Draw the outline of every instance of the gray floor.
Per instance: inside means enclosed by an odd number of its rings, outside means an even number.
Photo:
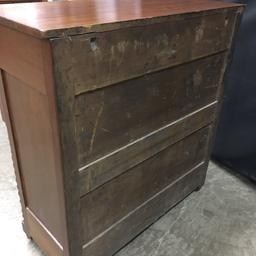
[[[206,184],[199,192],[192,193],[189,197],[179,204],[144,232],[117,254],[119,256],[235,256],[256,256],[256,187],[246,180],[227,172],[211,163],[209,167]],[[21,213],[10,152],[6,129],[0,118],[0,256],[42,256],[43,254],[34,243],[27,239],[22,230],[21,225]]]

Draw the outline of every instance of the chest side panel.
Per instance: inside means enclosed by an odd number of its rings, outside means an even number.
[[[17,181],[20,194],[24,219],[24,227],[28,236],[30,236],[50,255],[62,255],[65,241],[65,224],[62,194],[61,169],[59,165],[58,144],[58,132],[56,127],[54,98],[53,91],[53,86],[51,82],[51,72],[50,51],[48,42],[31,37],[3,26],[0,26],[1,39],[0,40],[0,66],[2,77],[2,89],[0,93],[4,100],[6,110],[5,114],[12,150]]]

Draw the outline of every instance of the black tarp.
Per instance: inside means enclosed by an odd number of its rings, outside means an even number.
[[[229,2],[236,2],[243,3],[247,5],[245,12],[243,16],[238,35],[236,39],[235,49],[232,63],[226,81],[224,93],[224,99],[222,111],[220,117],[213,153],[212,157],[224,165],[245,175],[256,181],[256,0],[242,0],[240,1],[226,1]]]

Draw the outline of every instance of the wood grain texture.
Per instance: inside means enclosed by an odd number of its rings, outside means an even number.
[[[238,35],[239,28],[242,18],[242,13],[239,13],[237,16],[235,21],[233,27],[231,34],[231,39],[229,48],[230,50],[226,53],[226,57],[225,64],[221,72],[220,77],[220,82],[221,84],[218,89],[217,96],[219,100],[219,103],[215,112],[215,119],[209,139],[208,146],[208,157],[206,160],[206,165],[208,168],[209,161],[211,157],[212,147],[213,149],[217,129],[221,111],[224,98],[224,94],[225,82],[227,81],[228,75],[229,70],[232,63],[233,54],[235,49],[236,41],[237,43],[236,39]],[[202,185],[202,187],[206,178],[206,173],[205,173]]]
[[[7,4],[22,3],[37,2],[42,2],[46,0],[41,1],[37,0],[0,0],[0,4]]]
[[[190,114],[176,121],[133,142],[87,165],[80,169],[80,194],[84,195],[100,186],[138,164],[144,161],[160,151],[198,130],[214,121],[214,116],[216,109],[217,102],[213,102],[213,103]]]
[[[85,244],[104,231],[152,196],[187,172],[189,170],[198,164],[204,161],[208,136],[208,127],[191,135],[170,147],[167,148],[136,166],[90,193],[81,198],[82,222],[84,233],[83,241]]]
[[[205,165],[202,163],[191,170],[186,174],[160,191],[133,211],[132,211],[121,220],[88,243],[84,244],[83,249],[83,256],[91,255],[104,256],[112,256],[117,251],[131,240],[148,226],[150,225],[165,213],[173,206],[183,199],[201,184],[202,175],[206,172]]]
[[[8,99],[4,82],[3,77],[4,70],[0,70],[0,101],[1,99],[0,105],[0,109],[2,116],[7,128],[9,141],[11,148],[13,166],[14,168],[16,181],[21,205],[23,220],[22,224],[24,232],[25,232],[28,237],[30,237],[29,231],[28,228],[27,218],[25,212],[26,204],[27,206],[26,198],[22,176],[18,160],[17,153],[16,143],[15,141],[14,132],[11,120],[10,111],[9,113]]]
[[[8,117],[8,111],[6,99],[4,86],[2,76],[2,71],[0,71],[0,110],[2,118],[3,121],[6,122]]]
[[[15,5],[5,5],[0,7],[0,23],[13,28],[20,30],[38,37],[52,37],[70,35],[81,33],[114,29],[134,25],[136,19],[136,24],[144,25],[153,22],[161,21],[165,20],[166,16],[177,16],[180,14],[194,14],[198,16],[200,13],[217,10],[223,11],[225,9],[242,7],[242,5],[220,2],[221,1],[198,0],[182,0],[184,1],[174,0],[171,1],[167,0],[124,0],[120,1],[116,0],[89,0],[85,1],[65,1],[46,3],[39,3]]]
[[[63,256],[70,256],[69,251],[70,251],[69,234],[67,222],[67,214],[68,214],[66,202],[67,201],[65,191],[65,181],[63,172],[62,161],[62,156],[60,138],[60,133],[59,128],[57,108],[56,97],[56,92],[54,80],[53,65],[53,59],[51,47],[50,42],[42,39],[42,47],[43,65],[44,79],[46,90],[49,110],[49,117],[51,125],[52,130],[52,139],[54,155],[54,163],[55,167],[54,171],[56,176],[56,188],[58,192],[60,217],[59,215],[61,225],[60,229],[62,233],[63,240],[61,242],[63,250]]]
[[[28,233],[49,254],[58,255],[69,256],[91,255],[100,256],[110,256],[176,203],[203,183],[209,157],[212,129],[219,100],[223,75],[237,17],[244,7],[240,5],[201,0],[122,0],[90,0],[86,1],[68,1],[40,4],[0,5],[0,33],[6,36],[0,37],[0,68],[3,75],[2,94],[6,102],[14,148],[17,157],[18,171],[24,203],[23,208]]]
[[[37,216],[47,227],[60,243],[66,248],[67,244],[65,221],[65,210],[63,196],[62,171],[60,167],[60,157],[58,147],[58,128],[56,124],[54,87],[52,81],[52,73],[50,50],[47,46],[48,42],[45,40],[39,40],[16,31],[0,26],[0,30],[5,36],[0,39],[0,67],[3,71],[5,94],[0,94],[5,98],[8,109],[7,124],[9,136],[11,142],[14,165],[22,203],[24,219],[24,228],[28,236],[30,236],[27,226],[27,220],[25,207],[29,206]],[[26,195],[28,190],[30,194],[28,199]]]
[[[67,57],[72,64],[66,71],[73,83],[76,95],[140,76],[190,61],[226,50],[230,43],[230,34],[232,31],[236,12],[233,10],[194,18],[185,18],[175,22],[171,20],[163,23],[152,24],[145,27],[135,27],[114,31],[98,33],[91,33],[83,35],[69,37],[64,40],[62,46],[64,51],[70,53]]]
[[[34,38],[22,33],[8,28],[0,25],[0,35],[1,33],[0,48],[1,55],[0,62],[0,67],[5,71],[13,75],[33,88],[39,91],[43,94],[46,94],[44,79],[44,72],[42,72],[44,69],[42,50],[42,41],[38,39]]]
[[[26,208],[26,214],[28,222],[29,233],[30,233],[34,240],[47,255],[48,256],[63,256],[63,248],[55,238],[49,231],[45,226],[33,213],[29,208]]]
[[[67,77],[67,73],[64,72],[66,64],[68,67],[71,63],[63,58],[67,53],[62,51],[61,44],[61,40],[54,39],[50,41],[53,52],[53,69],[55,86],[56,96],[57,116],[60,140],[60,151],[62,162],[62,167],[64,186],[64,190],[66,217],[66,222],[68,233],[68,239],[69,247],[66,253],[68,255],[81,255],[82,251],[82,233],[83,231],[79,222],[80,218],[80,197],[78,169],[79,168],[78,161],[78,156],[75,132],[75,120],[74,109],[75,97],[73,87],[69,84],[73,82]]]
[[[9,110],[13,128],[15,139],[20,171],[22,176],[23,184],[23,190],[26,196],[27,205],[57,238],[60,242],[63,241],[62,223],[60,221],[60,203],[58,195],[55,170],[52,132],[49,117],[49,113],[48,102],[46,96],[28,86],[13,76],[5,72],[4,77],[6,92],[8,98]]]
[[[223,67],[224,58],[225,54],[220,54],[214,56],[174,68],[168,69],[114,85],[78,96],[75,103],[76,125],[76,130],[80,167],[85,165],[102,157],[108,153],[126,145],[194,111],[195,111],[216,100],[216,95],[220,80],[219,75]],[[72,82],[76,77],[72,75]],[[70,55],[66,55],[66,59]],[[69,73],[66,74],[70,78]]]

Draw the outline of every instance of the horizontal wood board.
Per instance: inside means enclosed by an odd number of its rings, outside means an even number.
[[[214,121],[217,102],[214,102],[175,121],[133,142],[93,162],[79,170],[80,178],[80,194],[84,195],[100,186],[131,168],[142,162],[162,150],[207,125]]]
[[[88,242],[112,225],[152,196],[184,174],[198,164],[204,161],[208,139],[209,128],[204,128],[160,152],[114,179],[106,183],[100,187],[81,198],[81,212],[82,224],[84,232],[84,243]]]
[[[230,45],[231,35],[236,14],[233,10],[226,10],[220,13],[207,15],[194,18],[182,19],[176,22],[170,21],[162,23],[152,24],[145,27],[135,27],[113,31],[98,33],[92,33],[64,38],[58,39],[53,39],[64,56],[66,55],[66,61],[60,62],[63,72],[65,72],[67,80],[70,81],[70,86],[74,86],[74,90],[76,95],[140,76],[190,61],[226,50]]]
[[[96,237],[88,243],[84,244],[83,249],[83,256],[91,255],[104,256],[111,256],[123,246],[126,244],[147,227],[155,221],[181,200],[202,184],[202,181],[206,171],[206,165],[202,163],[190,170],[183,176],[160,191],[141,205],[135,209],[114,225],[110,227],[103,233]]]
[[[222,53],[184,65],[143,76],[137,79],[131,80],[80,95],[75,100],[75,105],[76,133],[80,168],[144,136],[174,121],[215,101],[218,87],[220,85],[221,73],[226,55]]]

